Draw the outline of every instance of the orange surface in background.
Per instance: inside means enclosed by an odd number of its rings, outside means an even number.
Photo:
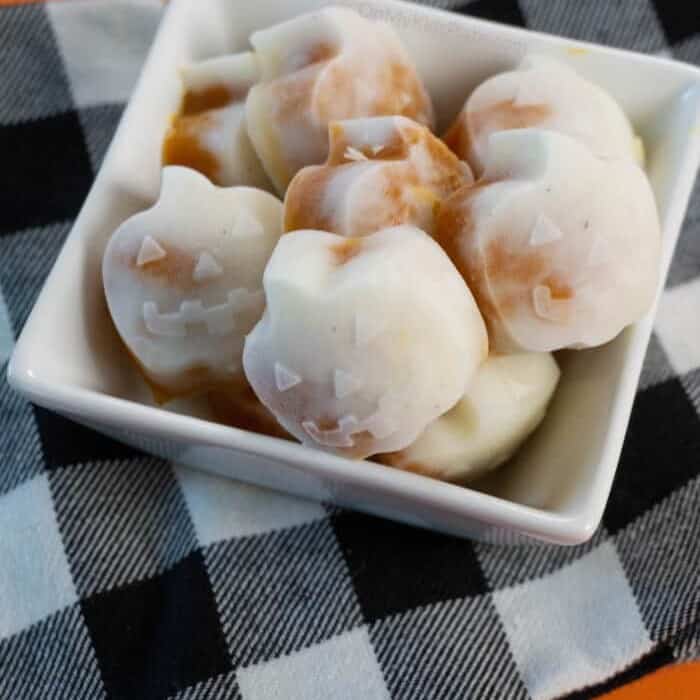
[[[698,700],[700,696],[700,662],[690,662],[663,668],[601,696],[598,696],[599,700],[661,700],[666,697],[674,700]],[[59,2],[63,0],[0,0],[0,6],[30,4],[45,1]],[[87,3],[91,0],[81,0]],[[165,5],[168,0],[162,0]]]
[[[700,696],[700,662],[692,662],[662,668],[655,672],[630,683],[600,697],[600,700],[662,700],[667,697],[676,700],[697,700]]]

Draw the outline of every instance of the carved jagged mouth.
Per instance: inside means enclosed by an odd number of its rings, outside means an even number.
[[[178,311],[163,313],[158,311],[157,305],[154,301],[143,302],[143,317],[147,329],[154,335],[172,337],[184,337],[188,335],[188,328],[193,324],[203,324],[209,334],[219,336],[228,334],[236,329],[236,315],[244,311],[262,309],[264,304],[264,295],[262,290],[250,291],[246,289],[240,288],[228,292],[226,301],[221,304],[205,307],[201,300],[186,300],[181,303]]]
[[[396,431],[397,427],[391,419],[376,412],[363,420],[359,420],[356,416],[349,414],[342,417],[338,420],[337,427],[332,429],[321,429],[315,421],[303,421],[302,426],[306,433],[318,444],[325,447],[340,448],[351,448],[355,446],[354,435],[361,433],[368,432],[377,440],[384,439]]]
[[[308,420],[303,422],[302,427],[312,440],[323,447],[338,448],[351,448],[355,446],[354,436],[361,433],[370,433],[375,439],[380,440],[387,438],[397,430],[398,426],[389,414],[386,404],[386,396],[379,400],[379,406],[375,412],[363,419],[359,419],[353,414],[344,415],[338,420],[335,428],[325,429],[320,428],[316,421]]]

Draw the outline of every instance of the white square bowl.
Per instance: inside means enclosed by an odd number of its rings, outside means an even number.
[[[281,440],[246,432],[154,406],[123,350],[108,317],[101,286],[100,261],[107,239],[123,219],[155,202],[159,187],[161,142],[171,114],[177,109],[181,91],[176,69],[181,63],[244,48],[250,32],[328,3],[318,0],[255,0],[174,0],[166,13],[139,82],[96,181],[22,333],[9,366],[9,381],[30,400],[135,446],[208,471],[462,536],[503,543],[539,540],[567,544],[583,542],[593,534],[601,518],[616,469],[653,320],[653,312],[604,347],[588,351],[561,354],[562,380],[544,424],[511,463],[471,489],[365,462],[353,462]],[[666,275],[700,158],[700,70],[682,63],[571,41],[390,0],[368,2],[341,2],[371,17],[391,22],[402,36],[433,97],[442,129],[456,113],[472,87],[490,75],[513,66],[526,51],[544,52],[570,63],[583,75],[600,84],[619,100],[646,142],[649,173],[657,199],[663,231],[662,278]]]

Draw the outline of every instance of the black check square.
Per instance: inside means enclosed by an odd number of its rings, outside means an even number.
[[[101,460],[116,460],[143,456],[142,452],[133,447],[110,438],[44,408],[35,405],[34,410],[40,435],[47,468],[54,469],[75,464],[84,464]]]
[[[509,648],[505,633],[489,594],[472,598],[456,599],[417,608],[376,622],[370,628],[370,637],[393,700],[413,700],[417,698],[523,698],[528,696]]]
[[[43,4],[30,4],[14,7],[3,7],[0,22],[0,124],[18,123],[70,110],[73,105],[69,83],[55,38]],[[7,170],[7,163],[3,160],[3,170]],[[38,151],[34,157],[40,158]]]
[[[686,39],[696,33],[700,33],[700,8],[696,2],[687,2],[680,0],[652,0],[657,13],[669,43],[674,44]]]
[[[159,576],[93,596],[82,601],[82,607],[96,652],[108,697],[122,700],[154,700],[167,697],[210,677],[231,671],[231,667],[214,600],[201,553],[197,551]]]
[[[215,544],[205,550],[205,557],[233,662],[236,667],[246,666],[299,650],[357,626],[362,622],[360,609],[340,551],[328,521],[322,520],[305,525],[237,539]]]
[[[700,473],[700,420],[679,379],[673,378],[639,392],[636,398],[616,477],[603,519],[608,532],[615,533]]]
[[[0,640],[0,697],[9,700],[77,700],[96,700],[105,696],[94,651],[79,605],[63,609],[13,636]]]
[[[342,549],[366,620],[370,622],[414,608],[455,598],[471,597],[487,593],[489,588],[472,545],[469,541],[447,536],[354,512],[347,511],[332,517],[333,526]]]
[[[170,465],[154,457],[137,459],[89,463],[53,471],[48,475],[56,514],[72,576],[79,594],[85,596],[151,576],[168,568],[191,552],[196,546],[196,537],[185,502]]]
[[[77,112],[69,111],[20,124],[0,125],[0,151],[3,155],[3,166],[0,172],[0,209],[3,213],[0,219],[0,235],[73,218],[77,215],[92,183],[93,173]]]
[[[523,27],[525,26],[525,21],[519,5],[518,0],[472,0],[472,1],[458,6],[453,9],[457,12],[480,18]]]

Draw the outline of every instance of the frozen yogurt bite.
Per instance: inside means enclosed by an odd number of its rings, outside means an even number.
[[[175,115],[164,139],[162,155],[164,165],[179,165],[189,167],[202,173],[215,184],[222,186],[243,185],[270,189],[271,185],[248,136],[245,120],[245,102],[249,89],[261,77],[257,61],[251,52],[218,57],[182,66],[180,72],[184,94],[179,112]]]
[[[468,97],[463,109],[445,135],[445,141],[459,157],[468,161],[477,176],[483,173],[490,134],[503,130],[534,127],[556,131],[574,138],[586,146],[598,157],[644,159],[641,141],[636,138],[628,118],[615,100],[599,86],[585,79],[564,63],[550,57],[534,54],[525,57],[515,70],[499,73],[480,84]]]
[[[113,234],[104,253],[102,269],[105,293],[110,313],[117,330],[128,350],[161,401],[239,382],[242,376],[241,356],[245,336],[261,317],[264,306],[262,283],[263,270],[281,233],[282,204],[270,193],[247,187],[218,188],[194,170],[173,166],[164,169],[159,199],[153,207],[126,220]]]
[[[267,173],[279,192],[283,193],[292,177],[304,166],[323,163],[328,155],[328,126],[331,121],[377,115],[402,115],[428,125],[433,124],[433,110],[430,98],[413,64],[394,30],[387,24],[368,20],[352,10],[339,7],[327,7],[251,34],[250,40],[261,68],[261,82],[251,89],[246,104],[248,129],[251,139]]]
[[[509,355],[490,355],[477,371],[465,394],[456,405],[428,426],[414,442],[403,450],[377,457],[379,461],[394,467],[449,481],[461,482],[473,479],[499,466],[509,459],[541,422],[558,383],[560,371],[552,355],[548,353],[520,353]]]
[[[407,225],[385,229],[362,238],[346,238],[327,232],[304,230],[282,236],[265,270],[264,283],[267,306],[262,318],[246,338],[243,360],[246,376],[260,400],[274,414],[282,426],[304,444],[344,456],[362,458],[380,452],[399,450],[409,445],[429,423],[453,406],[462,396],[489,349],[483,320],[465,283],[444,252],[426,233]]]
[[[332,122],[329,127],[329,154],[325,164],[303,168],[292,180],[285,196],[285,227],[286,231],[308,228],[320,229],[346,236],[362,236],[392,225],[411,224],[433,234],[435,215],[441,202],[460,187],[473,181],[469,166],[457,158],[429,129],[406,117],[383,116]]]
[[[650,308],[656,292],[659,273],[660,227],[653,193],[645,174],[632,159],[605,160],[595,157],[586,146],[565,135],[537,128],[496,132],[489,137],[483,177],[473,185],[463,187],[447,199],[440,208],[436,237],[470,285],[488,326],[492,348],[498,352],[542,351],[598,346],[612,339],[626,326],[639,319]]]

